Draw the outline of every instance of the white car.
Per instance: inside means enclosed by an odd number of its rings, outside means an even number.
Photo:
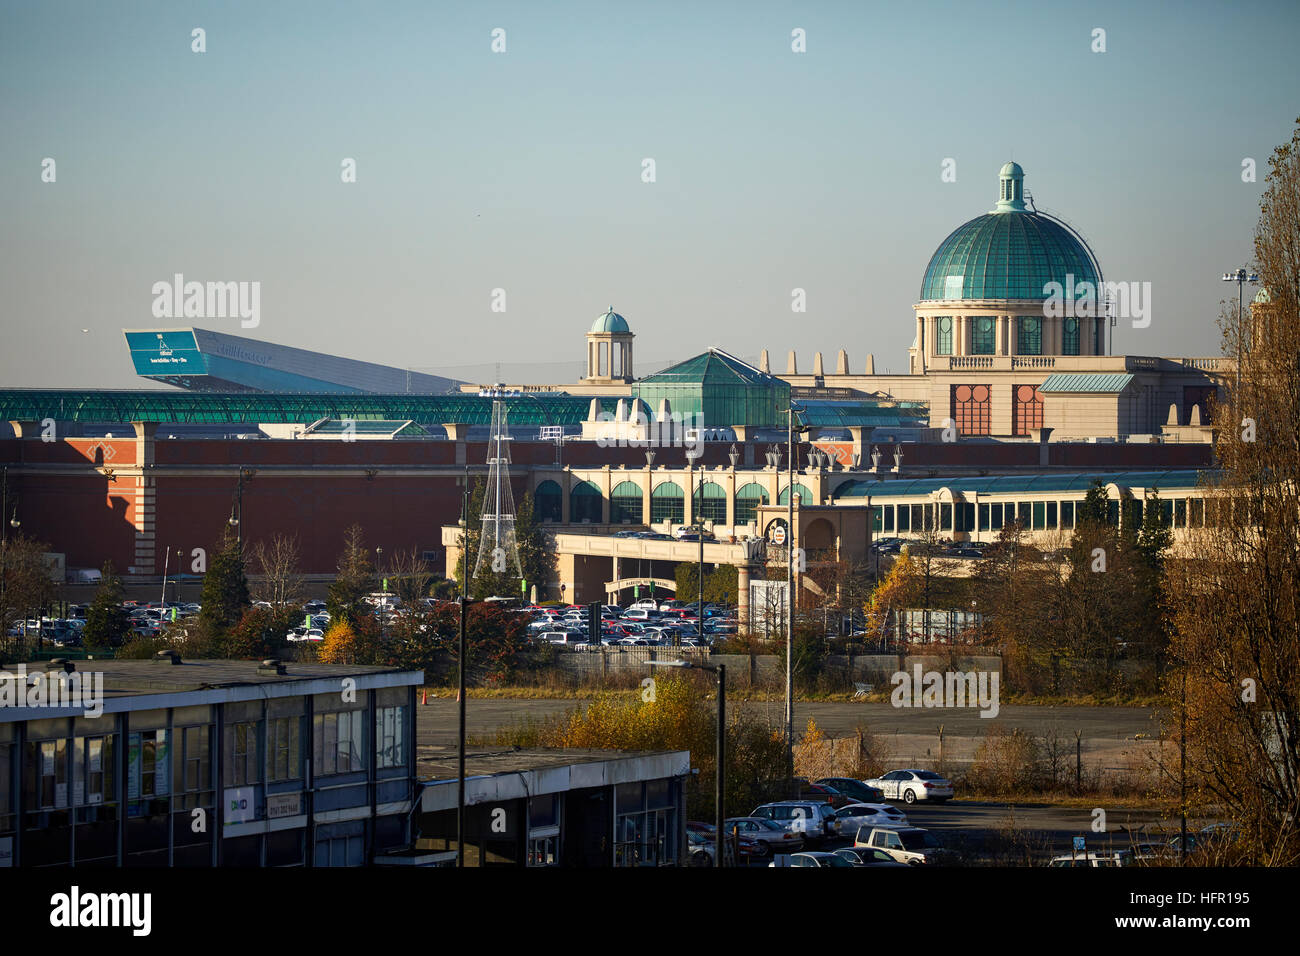
[[[901,800],[911,805],[920,799],[940,803],[952,798],[955,794],[952,782],[931,771],[910,768],[888,772],[881,777],[863,781],[866,785],[874,787],[882,791],[886,799]]]
[[[950,860],[952,855],[940,845],[927,830],[913,827],[864,827],[858,831],[853,846],[857,848],[877,849],[889,854],[895,861],[915,865],[933,864]]]
[[[905,814],[891,805],[876,803],[858,803],[846,805],[835,812],[840,824],[840,833],[856,833],[862,826],[888,826],[905,827],[910,825]]]

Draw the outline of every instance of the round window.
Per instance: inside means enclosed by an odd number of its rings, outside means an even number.
[[[1032,403],[1035,399],[1035,390],[1033,386],[1023,385],[1018,387],[1018,397],[1020,402],[1025,403]]]
[[[972,390],[970,386],[966,385],[959,385],[956,389],[956,397],[957,401],[962,403],[970,401],[972,394]]]
[[[989,388],[984,385],[974,386],[972,393],[972,396],[975,401],[981,403],[986,402],[989,398]]]
[[[940,317],[938,321],[938,327],[941,332],[947,332],[951,331],[952,321],[950,317]]]
[[[1078,320],[1075,318],[1067,318],[1064,322],[1064,327],[1067,332],[1072,333],[1077,332],[1078,326]]]
[[[992,318],[982,317],[977,320],[977,328],[979,332],[987,334],[992,331],[993,326],[993,322]]]

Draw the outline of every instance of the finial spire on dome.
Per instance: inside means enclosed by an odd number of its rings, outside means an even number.
[[[999,199],[993,212],[998,213],[1013,211],[1025,211],[1023,183],[1024,175],[1022,168],[1016,162],[1008,162],[1001,168],[999,176]]]

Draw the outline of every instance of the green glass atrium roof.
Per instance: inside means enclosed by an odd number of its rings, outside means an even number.
[[[778,378],[718,349],[708,351],[639,380],[637,385],[728,385],[735,384],[768,386],[783,382]]]
[[[470,394],[436,395],[346,393],[342,394],[224,393],[177,392],[157,390],[46,390],[0,389],[0,420],[39,421],[45,419],[94,423],[150,422],[215,424],[232,423],[310,423],[325,419],[411,421],[423,424],[491,425],[493,400],[506,402],[510,425],[579,425],[587,415],[592,398],[556,393],[514,395],[498,398]],[[618,398],[600,398],[600,409],[614,415]]]

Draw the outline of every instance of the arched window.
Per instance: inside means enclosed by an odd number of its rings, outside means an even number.
[[[696,487],[693,500],[693,520],[712,521],[716,523],[726,522],[726,494],[722,487],[716,483],[711,481],[703,483]]]
[[[1042,320],[1041,316],[1018,316],[1017,321],[1017,352],[1021,355],[1042,355],[1042,336],[1041,332]]]
[[[651,491],[651,523],[671,522],[679,523],[684,520],[684,493],[681,487],[670,481],[659,485]]]
[[[1062,354],[1076,356],[1080,354],[1079,319],[1071,317],[1063,319]]]
[[[800,496],[799,502],[801,506],[809,506],[817,504],[811,492],[806,486],[801,483],[796,482],[794,486],[795,494]],[[789,503],[789,489],[787,488],[781,491],[778,498],[778,504],[785,505]]]
[[[534,504],[537,520],[558,522],[562,520],[562,492],[560,487],[555,481],[545,480],[538,485],[534,494]]]
[[[600,523],[602,518],[602,497],[599,489],[592,481],[583,481],[573,487],[570,494],[570,523],[577,523],[585,521],[592,523]]]
[[[936,334],[935,339],[935,355],[952,355],[952,318],[948,316],[941,316],[936,318],[935,323]]]
[[[612,489],[610,507],[610,521],[615,524],[628,523],[640,524],[643,520],[643,496],[641,488],[635,483],[630,481],[622,481]]]
[[[743,486],[736,492],[735,513],[735,524],[747,524],[756,520],[758,506],[768,504],[769,497],[766,491],[761,485],[752,482]]]

